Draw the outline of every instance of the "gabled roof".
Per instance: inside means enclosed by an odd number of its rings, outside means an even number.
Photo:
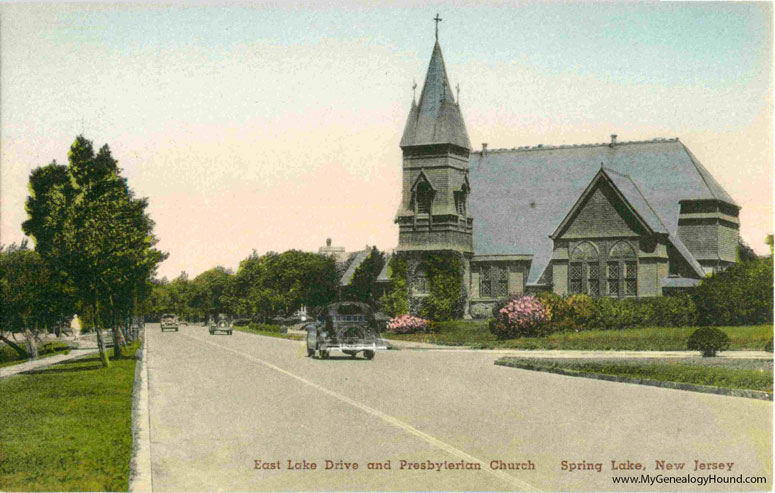
[[[606,180],[619,195],[635,218],[649,233],[661,233],[668,234],[667,230],[638,188],[628,176],[610,169],[601,166],[599,171],[558,226],[549,237],[556,238],[569,224],[571,220],[589,195],[593,192],[599,180]]]
[[[735,205],[731,198],[677,139],[638,142],[624,142],[611,146],[604,144],[552,147],[539,147],[476,152],[471,155],[469,178],[471,185],[469,211],[474,220],[474,240],[477,255],[533,253],[534,258],[528,282],[535,283],[552,257],[552,241],[550,236],[604,164],[609,176],[645,222],[656,225],[661,223],[678,249],[676,233],[681,200],[718,200]],[[641,205],[639,195],[648,206]],[[614,173],[626,175],[626,179]]]
[[[418,104],[413,101],[406,124],[400,146],[404,147],[420,145],[443,144],[452,144],[467,149],[471,148],[470,143],[460,109],[456,102],[448,78],[440,46],[437,41],[434,47],[425,80]]]

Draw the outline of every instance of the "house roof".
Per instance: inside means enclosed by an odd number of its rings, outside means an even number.
[[[390,271],[389,267],[390,261],[392,254],[386,251],[385,256],[385,262],[382,269],[378,275],[376,282],[380,283],[385,282],[390,282]]]
[[[341,278],[339,284],[342,287],[350,285],[355,272],[358,267],[368,256],[371,250],[365,250],[353,253],[353,257],[344,273]]]
[[[471,194],[469,201],[469,211],[474,220],[474,242],[477,255],[533,253],[534,258],[528,282],[535,284],[551,258],[553,244],[549,235],[558,227],[603,165],[606,169],[607,175],[645,222],[657,231],[666,230],[677,249],[688,251],[677,239],[679,200],[719,200],[736,206],[732,199],[678,139],[658,139],[649,141],[619,143],[613,146],[603,144],[551,147],[545,146],[471,153],[470,165]],[[693,267],[696,262],[689,254],[688,260]]]
[[[400,146],[405,147],[419,145],[444,144],[452,144],[467,149],[471,148],[470,143],[461,112],[456,102],[448,79],[441,49],[437,41],[434,47],[422,91],[420,95],[419,104],[413,101],[405,127]]]

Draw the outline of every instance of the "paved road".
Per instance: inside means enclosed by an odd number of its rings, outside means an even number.
[[[158,491],[361,490],[655,490],[660,486],[617,486],[612,483],[611,461],[641,463],[648,473],[659,474],[654,465],[657,460],[686,464],[681,476],[694,472],[695,462],[734,462],[731,475],[766,475],[768,484],[756,487],[716,485],[702,488],[689,484],[686,490],[770,490],[772,474],[772,403],[753,400],[575,378],[494,366],[495,355],[484,352],[387,351],[378,353],[374,360],[336,358],[321,360],[306,358],[303,343],[240,333],[212,336],[201,326],[182,327],[180,332],[163,332],[151,324],[146,331],[150,392],[150,428],[153,489]],[[481,466],[482,470],[401,470],[401,460],[411,463],[461,463]],[[491,460],[520,465],[534,464],[535,470],[491,470]],[[562,461],[602,466],[602,470],[562,471]],[[288,463],[316,463],[317,470],[288,470]],[[358,463],[359,469],[325,469],[327,460],[344,468],[346,463]],[[368,470],[368,463],[390,463],[391,470]],[[279,469],[255,469],[256,461],[279,465]],[[661,485],[665,491],[681,490],[681,485]]]

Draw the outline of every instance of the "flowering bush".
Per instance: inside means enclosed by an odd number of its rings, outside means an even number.
[[[428,330],[429,324],[428,320],[406,314],[392,319],[387,324],[387,329],[397,334],[406,334],[418,332],[424,332]]]
[[[495,318],[490,324],[490,331],[500,339],[542,335],[549,319],[546,307],[539,299],[533,296],[522,296],[510,299],[495,313]]]

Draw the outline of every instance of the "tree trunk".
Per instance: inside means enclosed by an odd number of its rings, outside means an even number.
[[[27,359],[31,357],[28,352],[20,346],[14,342],[3,335],[0,335],[0,340],[5,343],[13,349],[20,355],[22,359]]]
[[[37,345],[35,340],[32,334],[29,329],[25,329],[24,334],[27,347],[27,352],[32,360],[38,359],[38,354]]]
[[[94,305],[95,313],[94,317],[95,329],[97,336],[97,340],[100,357],[103,368],[108,368],[110,366],[110,362],[107,353],[106,354],[101,323],[101,318],[99,314],[99,302],[95,301]]]

